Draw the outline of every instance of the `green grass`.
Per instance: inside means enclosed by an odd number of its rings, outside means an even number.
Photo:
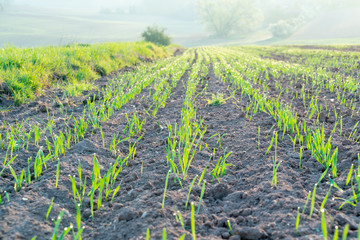
[[[168,56],[171,52],[169,48],[158,47],[150,43],[136,42],[134,43],[115,43],[95,44],[91,45],[87,44],[75,44],[59,47],[49,47],[29,48],[23,49],[12,47],[8,47],[0,50],[0,84],[2,89],[6,90],[17,104],[23,103],[34,99],[38,96],[44,93],[45,89],[57,87],[61,89],[67,96],[75,96],[80,95],[83,91],[93,89],[94,87],[92,81],[100,77],[127,66],[132,65],[140,61],[138,57],[156,59]]]

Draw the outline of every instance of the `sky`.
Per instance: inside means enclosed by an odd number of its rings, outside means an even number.
[[[141,2],[143,0],[133,0],[129,1],[119,0],[116,1],[112,0],[100,0],[102,1],[96,0],[30,0],[32,1],[26,0],[13,0],[13,4],[18,4],[32,6],[54,7],[66,7],[64,8],[70,7],[83,8],[81,7],[90,8],[97,8],[106,6],[107,7],[129,6],[133,5],[131,4],[136,4]]]
[[[55,7],[61,7],[92,8],[121,7],[140,6],[155,5],[157,2],[160,6],[167,3],[176,2],[177,4],[180,2],[185,6],[195,1],[190,0],[184,0],[180,1],[176,0],[166,0],[168,1],[162,0],[30,0],[32,1],[26,0],[12,0],[14,4],[19,4],[32,6]]]

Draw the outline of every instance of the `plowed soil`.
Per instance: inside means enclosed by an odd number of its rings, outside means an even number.
[[[303,209],[307,196],[324,171],[321,165],[305,150],[302,159],[302,167],[299,171],[299,153],[294,151],[288,136],[283,139],[279,137],[278,158],[281,163],[278,171],[278,183],[276,187],[272,185],[273,171],[272,153],[265,156],[265,152],[269,145],[276,123],[272,117],[262,112],[257,113],[251,120],[244,113],[248,99],[237,94],[218,107],[208,105],[206,99],[211,97],[211,93],[223,93],[225,98],[230,96],[229,85],[216,78],[211,65],[210,70],[204,82],[198,89],[199,94],[206,85],[206,90],[196,100],[197,116],[204,119],[204,124],[208,126],[204,140],[212,150],[214,147],[218,158],[225,150],[233,152],[226,161],[233,165],[228,167],[223,178],[214,181],[208,171],[205,175],[206,187],[199,213],[195,215],[197,239],[322,239],[319,207],[329,188],[326,178],[317,188],[315,210],[312,219],[306,217],[310,210],[309,205],[300,219],[299,233],[294,230],[298,207]],[[189,207],[185,211],[185,205],[190,183],[196,175],[200,176],[205,167],[214,168],[216,162],[210,161],[213,152],[204,147],[196,154],[183,188],[174,182],[174,176],[170,174],[164,209],[161,205],[163,197],[166,175],[169,169],[167,163],[165,146],[168,135],[166,124],[179,121],[185,94],[184,83],[188,80],[189,70],[184,75],[163,108],[153,117],[147,116],[143,109],[147,107],[142,99],[149,92],[150,87],[112,116],[109,121],[101,124],[105,138],[105,145],[109,146],[114,133],[122,132],[127,123],[125,114],[131,116],[136,110],[141,119],[147,118],[142,139],[138,142],[136,155],[123,170],[118,178],[121,187],[112,204],[106,201],[91,219],[89,198],[85,198],[81,211],[83,231],[82,239],[145,239],[147,229],[150,229],[151,239],[161,239],[165,227],[168,239],[177,239],[185,232],[187,239],[192,239]],[[102,169],[107,169],[116,159],[108,148],[103,148],[99,129],[91,137],[89,132],[83,140],[75,145],[60,158],[60,175],[58,188],[55,188],[57,162],[48,162],[47,167],[38,180],[29,185],[24,185],[20,191],[14,192],[12,174],[7,169],[0,177],[0,191],[3,201],[0,207],[0,239],[30,239],[35,236],[39,239],[50,239],[54,228],[53,221],[64,208],[65,213],[60,226],[60,230],[75,222],[76,212],[69,175],[77,175],[79,160],[83,170],[83,175],[90,179],[93,166],[93,158],[95,153]],[[54,98],[58,93],[54,91],[32,103],[12,109],[0,115],[0,120],[12,125],[28,117],[30,122],[45,120],[54,115],[56,129],[63,129],[64,116]],[[349,237],[356,238],[360,213],[360,209],[346,205],[340,212],[338,208],[341,203],[336,197],[348,198],[352,195],[351,190],[340,193],[334,191],[325,205],[332,219],[328,218],[328,225],[332,230],[336,224],[342,233],[342,228],[346,223],[350,224]],[[347,172],[353,162],[356,167],[358,146],[339,135],[334,143],[339,149],[339,161],[338,172],[343,174],[336,180],[339,186],[344,188]],[[19,151],[16,164],[12,166],[16,172],[27,167],[27,158],[35,156],[39,148],[31,144],[28,149]],[[79,116],[84,110],[83,98],[66,99],[64,104],[69,112]],[[201,188],[196,181],[190,195],[190,200],[197,207],[200,200]],[[344,124],[350,127],[357,120],[343,112]],[[120,144],[120,151],[126,153],[129,144],[134,143],[134,138]],[[179,210],[182,214],[184,221],[184,229],[173,215]],[[324,117],[323,121],[327,131],[331,131],[333,122]],[[45,220],[52,197],[54,202],[49,219]],[[222,135],[220,147],[212,136],[218,133]],[[301,101],[294,105],[298,113],[304,112]],[[98,80],[99,86],[105,85],[109,77]],[[268,95],[277,98],[278,92],[274,89]],[[6,150],[0,150],[0,159],[4,158]],[[5,190],[9,195],[10,201],[5,200]],[[261,134],[259,145],[258,133],[259,125]],[[323,97],[329,100],[329,94],[324,93]],[[229,219],[232,230],[228,226]],[[282,101],[288,101],[285,96]],[[71,239],[70,234],[66,238]]]

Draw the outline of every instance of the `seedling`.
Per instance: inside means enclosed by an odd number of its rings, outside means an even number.
[[[318,184],[316,183],[313,190],[311,204],[311,208],[309,216],[310,218],[310,220],[313,214],[315,204],[316,190]]]
[[[182,215],[180,211],[176,211],[174,214],[178,223],[179,221],[181,225],[184,230],[185,230],[185,226]]]
[[[56,172],[56,184],[55,188],[59,187],[58,186],[59,175],[60,169],[60,161],[58,158],[58,162]]]
[[[210,173],[213,176],[213,182],[215,178],[220,182],[219,178],[223,177],[226,171],[226,169],[228,166],[232,166],[232,164],[228,164],[226,163],[226,159],[229,157],[232,152],[230,152],[226,153],[227,148],[225,148],[223,156],[219,156],[221,157],[218,159],[216,164],[214,168]]]
[[[195,222],[195,209],[193,201],[191,204],[191,228],[193,240],[196,240]]]
[[[47,220],[51,211],[53,205],[54,197],[53,199],[52,197],[51,202],[46,215],[46,220]]]
[[[231,226],[230,220],[227,220],[227,223],[231,234],[234,234],[234,232]]]
[[[329,195],[331,191],[332,185],[330,185],[329,191],[327,193],[321,205],[320,209],[324,209],[326,203]]]
[[[198,214],[200,210],[202,199],[204,195],[205,191],[206,184],[206,180],[204,180],[201,193],[199,202],[198,206],[197,213]]]
[[[188,204],[191,191],[196,179],[198,176],[196,175],[190,185],[188,193],[186,202],[185,207],[185,209],[186,211],[187,207]]]
[[[260,150],[260,126],[258,126],[258,150]]]
[[[146,240],[150,240],[150,229],[148,228],[147,227]]]
[[[166,176],[165,185],[163,197],[162,204],[162,208],[164,208],[166,193],[167,187],[168,185],[168,181],[169,175],[171,171],[172,170],[169,170]]]
[[[349,228],[349,224],[346,224],[343,231],[342,240],[346,240],[347,238]]]
[[[300,207],[298,207],[296,221],[295,225],[296,229],[296,233],[298,234],[299,225],[300,221]]]
[[[327,227],[325,215],[325,210],[323,209],[321,209],[321,226],[324,239],[325,240],[329,239],[328,238],[327,233]]]
[[[351,179],[353,170],[353,164],[352,164],[348,174],[346,182],[346,187],[348,185]]]

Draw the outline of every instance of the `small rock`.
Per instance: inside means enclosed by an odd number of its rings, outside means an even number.
[[[90,209],[86,209],[82,214],[83,218],[85,219],[89,219],[91,215],[91,210]]]
[[[116,210],[118,210],[124,207],[124,205],[120,203],[114,203],[113,205],[113,209]]]
[[[324,122],[326,121],[327,117],[327,115],[322,112],[319,114],[319,122],[323,123]]]
[[[222,234],[222,238],[225,239],[229,239],[230,237],[231,236],[229,232],[223,232]]]
[[[145,218],[148,214],[148,212],[146,211],[142,214],[141,218]]]
[[[209,196],[211,196],[215,199],[219,199],[221,200],[225,197],[229,195],[231,192],[231,191],[228,186],[222,183],[219,183],[209,190]]]
[[[122,208],[119,212],[120,212],[118,215],[118,220],[121,221],[123,220],[128,221],[134,219],[137,215],[137,211],[136,213],[135,209],[128,207],[124,207],[126,208]]]
[[[99,148],[95,143],[87,139],[85,139],[81,141],[74,146],[73,149],[82,153],[87,152],[96,152]]]
[[[227,200],[231,202],[240,202],[241,200],[246,198],[247,196],[247,194],[246,193],[241,191],[237,191],[237,192],[232,193],[227,196],[226,199]]]
[[[333,117],[328,117],[327,119],[326,117],[326,122],[330,123],[334,123],[335,122],[335,118]]]
[[[357,230],[358,228],[358,226],[354,219],[348,216],[343,213],[340,212],[335,216],[334,221],[338,222],[338,225],[343,226],[347,224],[349,224],[349,226],[351,230]]]
[[[297,89],[303,88],[301,87],[303,86],[302,83],[297,83],[296,86]]]
[[[204,151],[200,151],[198,154],[202,157],[206,158],[210,158],[211,156],[212,155],[208,152],[203,150]]]
[[[86,197],[85,197],[83,201],[84,202],[82,202],[84,207],[90,207],[91,203],[90,205],[90,198]]]
[[[241,237],[238,235],[234,235],[230,237],[229,240],[241,240]]]
[[[259,228],[251,227],[240,227],[242,228],[237,228],[234,233],[234,235],[240,235],[240,236],[242,239],[255,240],[268,237],[265,231]]]
[[[230,216],[235,218],[239,216],[240,214],[240,210],[233,210],[230,214]]]
[[[241,212],[240,210],[240,215],[243,216],[248,216],[252,214],[252,209],[248,208],[245,209],[244,208]]]

